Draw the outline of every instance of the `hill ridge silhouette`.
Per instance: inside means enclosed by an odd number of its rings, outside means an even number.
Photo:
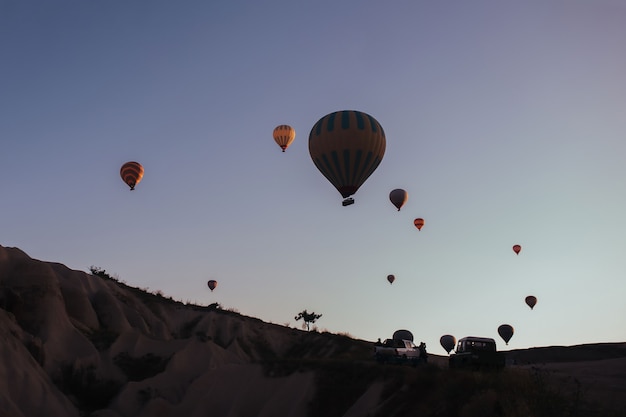
[[[583,389],[555,389],[559,386],[568,387],[572,380],[560,385],[551,383],[555,369],[538,372],[538,364],[568,361],[581,363],[613,361],[610,365],[617,374],[626,365],[626,344],[599,344],[564,347],[534,348],[507,352],[508,360],[518,364],[499,373],[482,374],[447,370],[446,357],[431,355],[431,364],[417,367],[379,365],[372,360],[372,342],[325,332],[308,332],[275,324],[220,308],[217,304],[202,306],[184,303],[128,285],[104,274],[100,276],[67,268],[64,264],[33,259],[20,249],[0,246],[0,376],[0,416],[85,416],[104,417],[149,416],[285,416],[518,415],[521,409],[540,415],[557,415],[554,410],[567,408],[570,415],[600,415],[620,409],[623,386],[614,389],[598,386],[613,396],[581,398]]]

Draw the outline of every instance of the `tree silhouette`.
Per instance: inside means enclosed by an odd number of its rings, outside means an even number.
[[[314,323],[318,319],[323,315],[321,314],[317,314],[313,312],[309,313],[305,308],[305,310],[299,313],[298,314],[295,318],[296,321],[303,319],[304,322],[308,332],[310,329],[310,325]]]

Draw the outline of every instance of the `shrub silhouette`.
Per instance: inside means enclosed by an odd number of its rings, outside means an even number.
[[[310,325],[316,322],[316,320],[320,318],[323,314],[317,314],[313,312],[309,313],[306,309],[299,313],[295,316],[295,320],[297,321],[301,319],[303,320],[307,330],[308,332],[310,329]]]

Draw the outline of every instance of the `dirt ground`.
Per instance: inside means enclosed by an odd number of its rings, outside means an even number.
[[[562,385],[562,389],[574,390],[579,389],[582,395],[586,400],[595,402],[606,408],[617,410],[626,410],[626,358],[613,358],[611,359],[571,362],[552,362],[530,365],[522,365],[521,368],[532,368],[544,371]]]
[[[526,369],[543,372],[556,384],[555,389],[565,392],[573,393],[578,391],[585,400],[596,403],[604,408],[616,410],[626,410],[626,356],[614,357],[623,355],[623,344],[605,345],[532,349],[521,352],[514,352],[512,356],[522,360],[517,361],[522,365],[508,364],[513,368]],[[430,354],[428,362],[444,369],[448,367],[448,357]]]

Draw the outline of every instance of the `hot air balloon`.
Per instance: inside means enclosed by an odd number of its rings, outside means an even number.
[[[537,302],[537,298],[534,296],[530,295],[525,298],[526,305],[527,304],[531,309],[531,310],[533,309]]]
[[[414,225],[419,229],[417,230],[421,230],[421,229],[425,223],[423,218],[416,218],[414,221]]]
[[[137,162],[131,161],[123,164],[120,170],[120,175],[123,180],[130,188],[130,190],[134,190],[135,186],[140,182],[144,174],[144,169],[141,164]]]
[[[401,207],[407,202],[408,198],[408,194],[405,190],[401,189],[395,189],[390,192],[389,197],[390,200],[395,207],[400,211]]]
[[[273,133],[273,137],[275,141],[281,148],[283,153],[289,147],[294,140],[296,135],[295,129],[288,125],[279,125],[274,129]]]
[[[444,335],[440,337],[440,342],[441,346],[447,351],[448,355],[452,349],[456,346],[456,339],[454,336],[450,335]]]
[[[207,284],[211,291],[213,291],[217,286],[217,281],[215,280],[209,280]]]
[[[394,284],[393,283],[395,280],[395,276],[390,274],[390,275],[387,276],[387,279],[390,284]]]
[[[412,333],[411,332],[407,330],[402,329],[400,330],[396,330],[393,334],[392,339],[395,340],[408,340],[413,341],[414,337]]]
[[[521,250],[521,245],[517,244],[512,247],[513,251],[517,254],[519,254]]]
[[[514,330],[512,326],[507,324],[503,324],[498,327],[498,333],[502,338],[508,346],[509,339],[510,340],[514,334]]]
[[[362,112],[350,110],[344,110],[331,113],[321,118],[312,128],[309,137],[309,153],[315,165],[319,170],[339,192],[344,199],[343,206],[352,204],[355,200],[348,198],[356,192],[379,165],[384,155],[386,144],[385,134],[380,124],[371,116]]]

